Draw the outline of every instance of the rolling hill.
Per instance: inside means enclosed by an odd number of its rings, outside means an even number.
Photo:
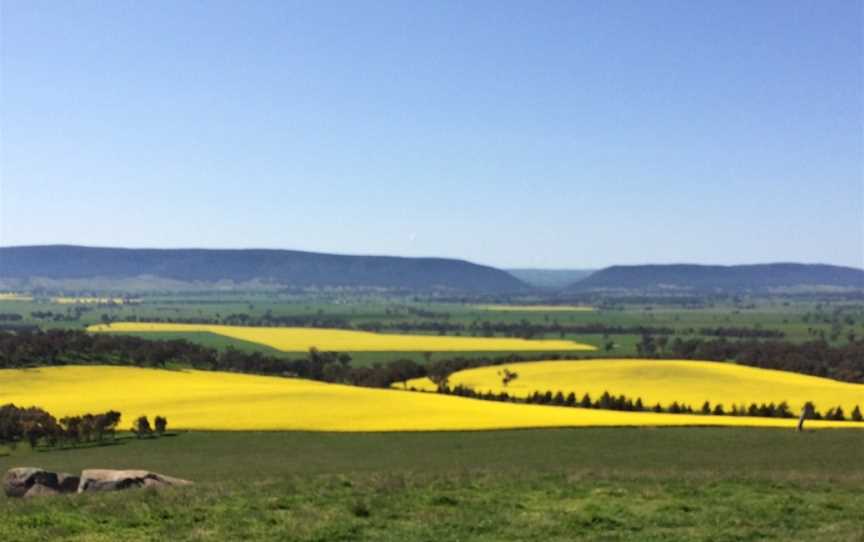
[[[726,291],[762,291],[807,289],[864,289],[864,270],[854,268],[820,264],[775,263],[748,265],[722,266],[688,264],[613,266],[600,270],[568,287],[569,291],[609,290]]]
[[[249,285],[280,287],[367,287],[424,290],[442,289],[469,292],[511,292],[529,288],[526,284],[504,271],[456,259],[341,255],[284,250],[149,249],[103,248],[62,245],[41,246],[0,247],[0,284],[8,288],[26,288],[36,286],[94,288],[145,289],[149,287],[172,289],[213,286],[227,287]]]
[[[538,427],[646,426],[687,426],[700,425],[770,427],[794,427],[796,419],[709,416],[554,407],[477,400],[439,394],[368,388],[318,382],[310,380],[207,371],[151,369],[109,366],[71,366],[0,370],[0,404],[37,404],[59,417],[117,409],[127,422],[144,413],[160,413],[168,418],[173,428],[195,430],[234,430],[277,431],[281,430],[359,432],[512,429]],[[851,422],[813,421],[808,426],[862,428],[864,424]],[[87,393],[71,393],[67,391],[87,389]]]

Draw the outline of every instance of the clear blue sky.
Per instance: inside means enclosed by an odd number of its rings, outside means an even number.
[[[2,48],[0,182],[0,245],[63,243],[142,247],[264,247],[336,252],[459,257],[491,265],[557,268],[652,262],[734,263],[800,261],[864,266],[864,3],[857,1],[662,2],[658,1],[274,2],[89,2],[0,0]]]

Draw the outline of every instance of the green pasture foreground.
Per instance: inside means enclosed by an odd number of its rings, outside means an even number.
[[[74,472],[86,467],[145,468],[194,480],[195,487],[156,492],[140,490],[118,493],[20,501],[0,497],[0,540],[316,540],[420,540],[439,541],[486,540],[793,540],[860,541],[864,535],[864,437],[859,430],[828,430],[798,434],[787,430],[718,428],[621,429],[615,428],[442,433],[352,434],[312,433],[188,433],[144,441],[123,438],[117,445],[35,453],[22,448],[0,459],[0,470],[24,464]]]

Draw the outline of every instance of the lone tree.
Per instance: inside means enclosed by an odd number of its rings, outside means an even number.
[[[813,417],[815,413],[815,407],[813,403],[808,401],[804,405],[801,412],[798,422],[797,427],[797,431],[803,431],[804,425],[805,420],[809,417]]]
[[[162,436],[166,432],[167,424],[167,418],[160,416],[156,416],[154,419],[154,423],[155,431],[157,435]]]
[[[502,378],[502,384],[505,388],[512,380],[518,379],[518,373],[511,371],[507,368],[502,369],[504,370],[498,371],[498,375]]]

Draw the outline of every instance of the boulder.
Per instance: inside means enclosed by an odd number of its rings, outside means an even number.
[[[77,490],[79,478],[65,473],[57,473],[34,467],[20,467],[11,469],[5,473],[2,482],[4,493],[10,497],[29,497],[41,495],[50,495],[73,492]]]
[[[79,493],[95,491],[111,491],[142,487],[154,487],[156,488],[189,485],[193,482],[144,470],[123,470],[89,469],[82,472],[77,490]]]
[[[60,493],[58,490],[44,485],[38,484],[34,484],[23,496],[24,498],[28,498],[59,495]]]

